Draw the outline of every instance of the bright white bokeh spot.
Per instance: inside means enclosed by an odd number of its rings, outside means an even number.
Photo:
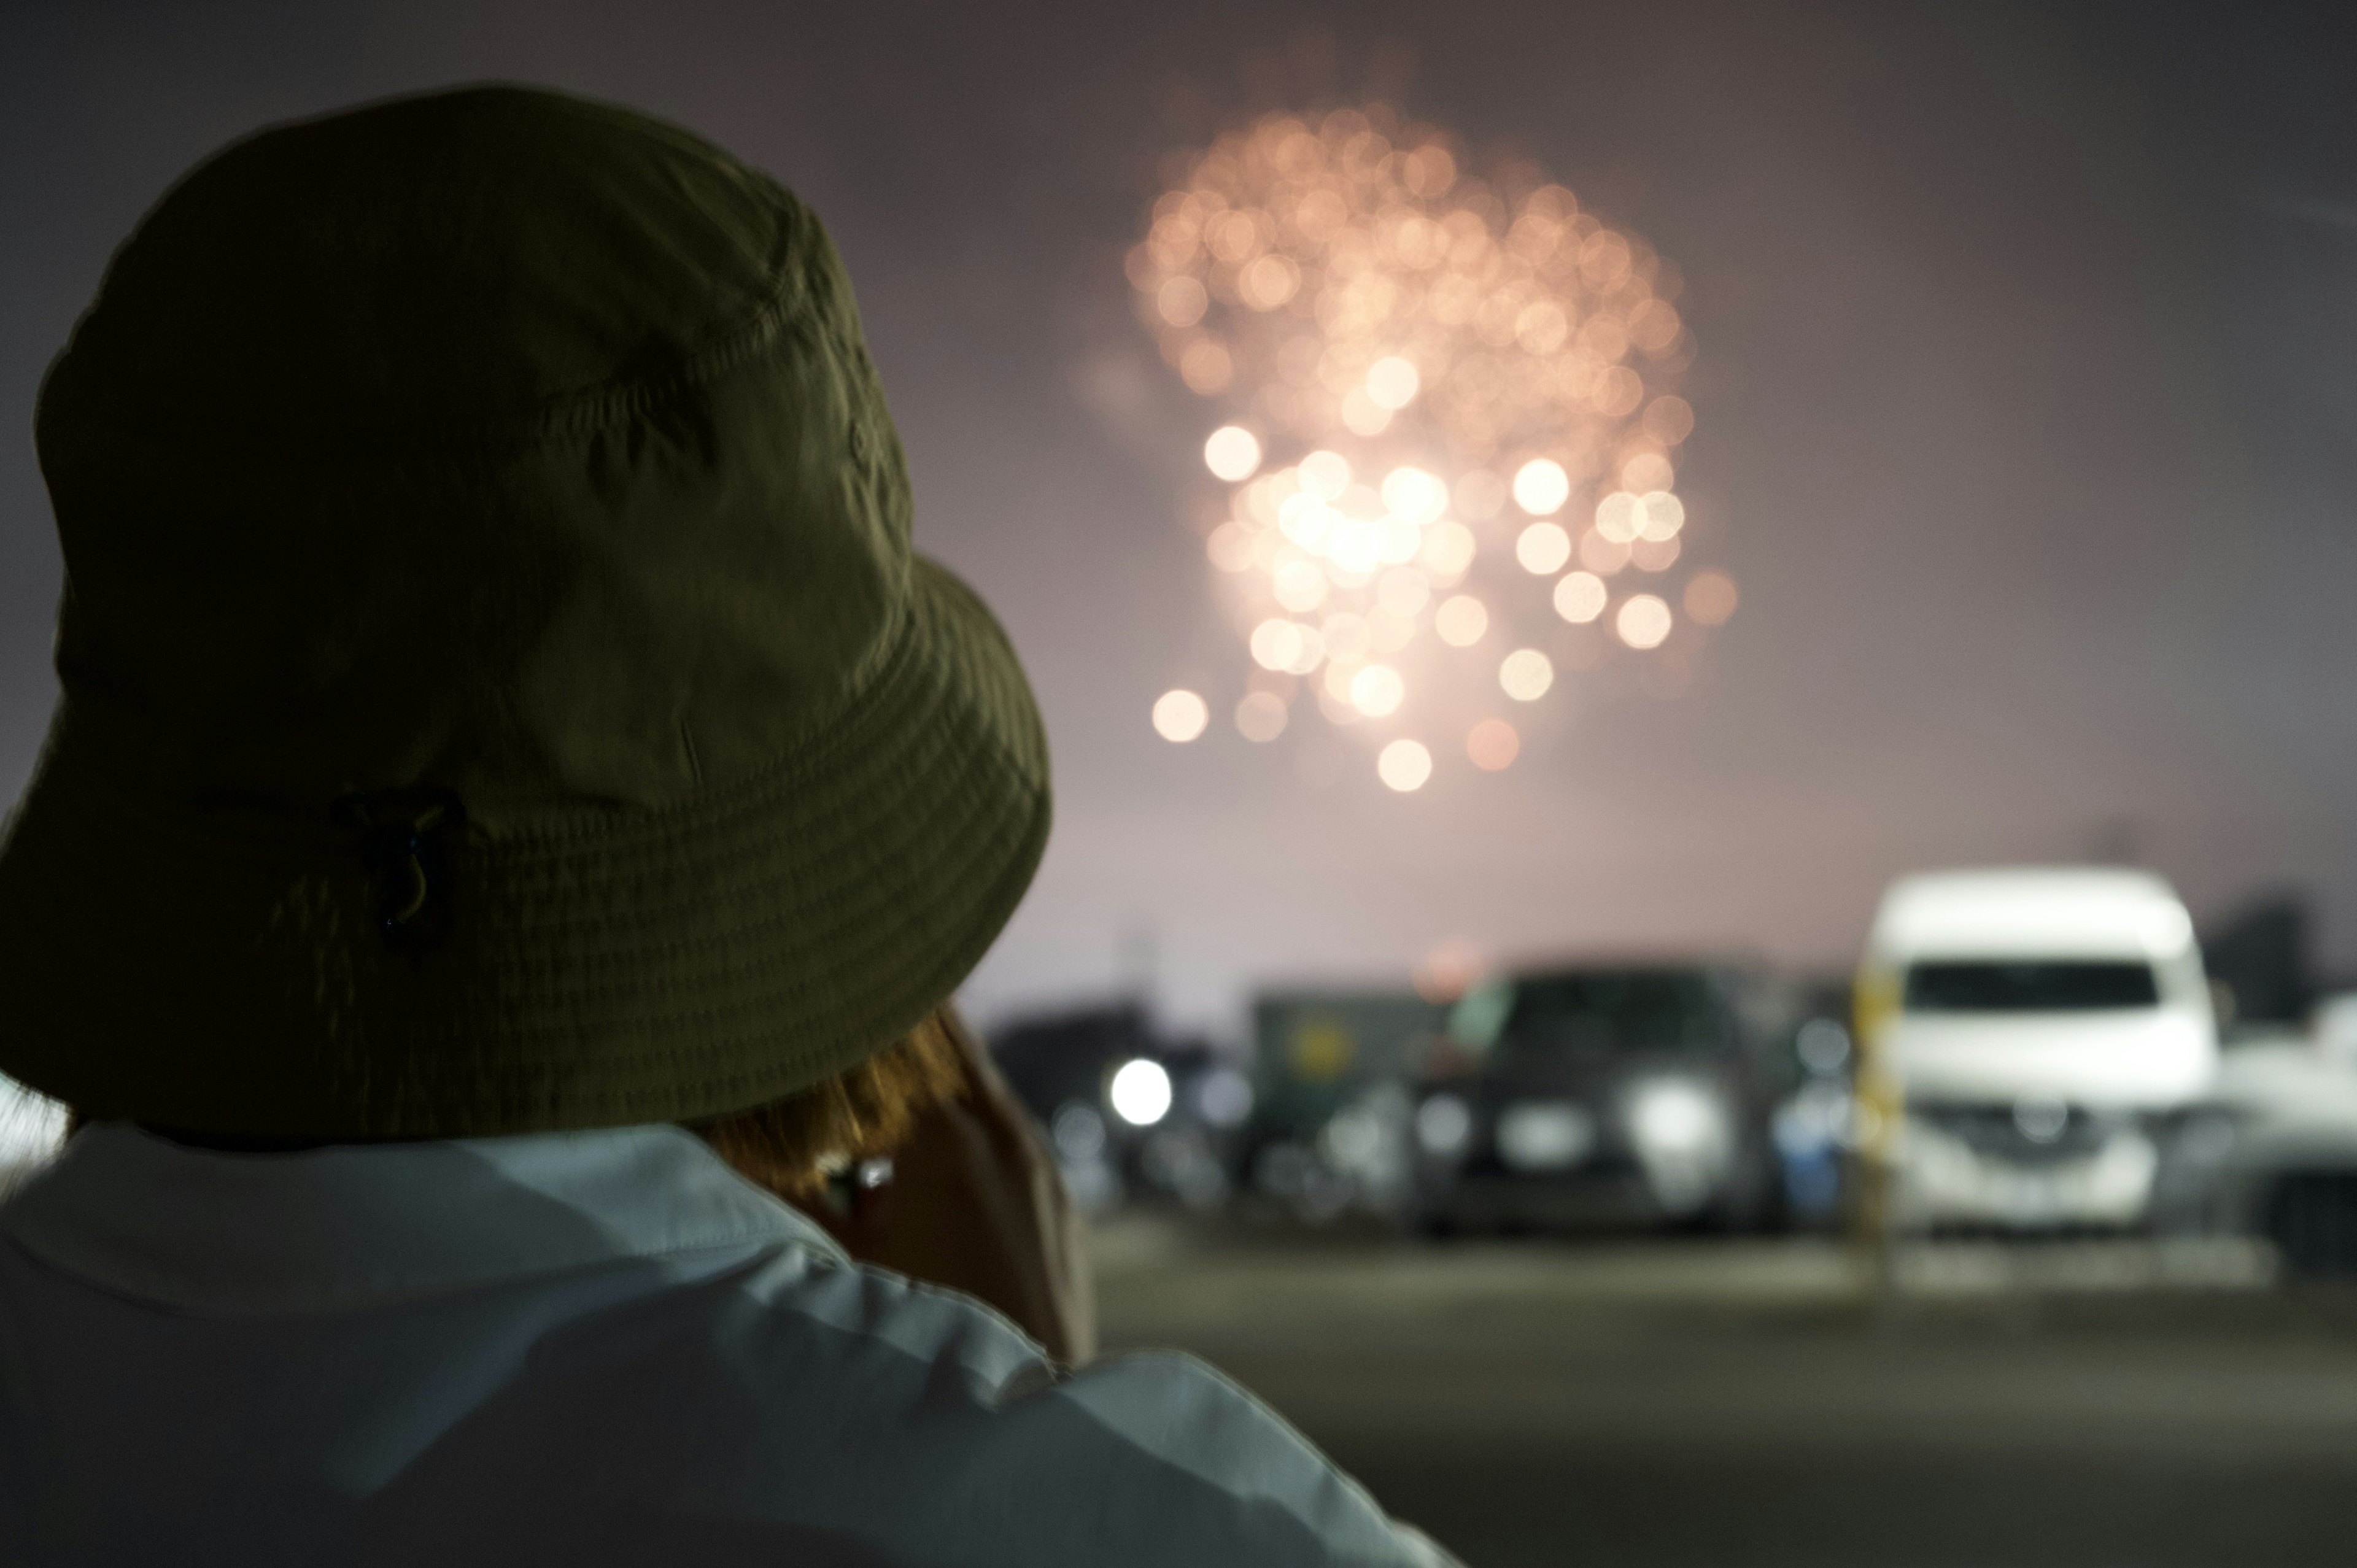
[[[1552,686],[1554,676],[1552,663],[1543,652],[1534,649],[1520,649],[1507,655],[1501,664],[1499,676],[1501,687],[1510,698],[1523,702],[1535,702]]]
[[[1447,486],[1437,478],[1426,470],[1411,467],[1401,467],[1384,477],[1380,495],[1384,507],[1395,516],[1420,525],[1437,521],[1448,503]]]
[[[1565,620],[1577,624],[1593,623],[1602,612],[1608,600],[1608,589],[1600,577],[1584,570],[1568,574],[1557,582],[1552,597],[1556,611]]]
[[[1265,669],[1281,671],[1290,670],[1301,654],[1303,628],[1286,619],[1273,618],[1259,623],[1251,634],[1248,646],[1254,660]]]
[[[1663,490],[1655,490],[1643,495],[1640,503],[1641,518],[1638,527],[1638,537],[1653,542],[1666,541],[1677,535],[1685,520],[1685,510],[1681,499],[1675,494]]]
[[[1637,595],[1624,602],[1616,617],[1615,628],[1623,641],[1632,649],[1646,650],[1659,646],[1668,636],[1674,621],[1668,604],[1654,595]]]
[[[1132,1125],[1142,1127],[1157,1124],[1168,1113],[1174,1094],[1169,1075],[1161,1064],[1141,1058],[1129,1060],[1114,1072],[1107,1089],[1108,1101],[1114,1113]]]
[[[1512,495],[1517,505],[1533,516],[1548,516],[1559,510],[1568,499],[1570,489],[1568,476],[1559,464],[1550,459],[1537,458],[1524,464],[1517,472],[1512,482]]]
[[[1405,408],[1415,399],[1420,387],[1420,375],[1415,364],[1405,357],[1390,356],[1375,361],[1365,377],[1364,390],[1370,400],[1382,408],[1394,411]]]
[[[1435,631],[1443,642],[1454,647],[1469,647],[1480,640],[1486,632],[1490,621],[1487,609],[1479,598],[1460,595],[1446,599],[1435,613]]]
[[[1339,499],[1349,487],[1351,472],[1349,461],[1337,452],[1322,449],[1309,453],[1298,466],[1298,482],[1305,490],[1327,501]]]
[[[1348,699],[1361,713],[1371,717],[1385,717],[1398,709],[1405,695],[1405,682],[1396,671],[1385,664],[1365,665],[1351,677]]]
[[[1259,467],[1262,456],[1261,443],[1253,433],[1242,426],[1231,424],[1216,429],[1206,441],[1203,453],[1206,465],[1215,477],[1230,482],[1238,482],[1249,478]]]
[[[1598,504],[1595,523],[1597,532],[1613,543],[1626,544],[1637,538],[1643,522],[1643,504],[1640,498],[1627,491],[1616,491],[1603,498]]]
[[[1379,755],[1376,768],[1381,781],[1394,791],[1408,792],[1420,789],[1432,772],[1432,758],[1426,747],[1413,739],[1399,739],[1389,743]]]
[[[1303,491],[1288,497],[1280,504],[1277,513],[1279,528],[1286,537],[1306,549],[1317,550],[1331,531],[1336,517],[1326,502],[1317,496]]]
[[[1152,712],[1152,722],[1157,732],[1165,739],[1176,743],[1190,742],[1201,735],[1209,722],[1209,707],[1200,695],[1189,690],[1175,689],[1165,693],[1155,703]]]
[[[1568,534],[1561,526],[1551,521],[1539,521],[1523,530],[1516,542],[1516,558],[1526,571],[1537,575],[1549,575],[1561,569],[1572,553],[1572,542]]]

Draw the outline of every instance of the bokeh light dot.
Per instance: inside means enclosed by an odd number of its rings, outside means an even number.
[[[1420,375],[1414,362],[1401,356],[1388,356],[1375,361],[1370,368],[1364,384],[1365,392],[1378,406],[1394,411],[1404,409],[1414,401],[1420,388]]]
[[[1216,478],[1232,482],[1239,482],[1251,477],[1259,467],[1262,456],[1261,442],[1250,430],[1239,425],[1231,424],[1219,427],[1207,438],[1203,451],[1206,466]]]
[[[1327,448],[1310,452],[1298,466],[1298,480],[1303,489],[1329,502],[1340,499],[1350,485],[1351,468],[1347,457]]]
[[[1405,793],[1418,789],[1429,779],[1433,766],[1429,750],[1416,740],[1402,738],[1392,741],[1383,748],[1377,758],[1377,772],[1382,782],[1394,790]]]
[[[1516,558],[1525,571],[1537,575],[1551,575],[1561,569],[1572,554],[1572,542],[1568,533],[1559,525],[1551,521],[1540,521],[1529,525],[1521,532],[1516,542]]]
[[[1641,593],[1624,602],[1615,616],[1614,628],[1622,640],[1632,649],[1648,650],[1657,647],[1667,638],[1673,625],[1673,616],[1668,605],[1657,596]]]
[[[1730,576],[1716,571],[1698,574],[1687,584],[1684,596],[1684,603],[1689,616],[1698,624],[1713,627],[1724,624],[1733,614],[1738,600],[1737,585]]]
[[[1554,674],[1552,663],[1544,652],[1527,648],[1510,652],[1501,663],[1499,676],[1501,687],[1508,696],[1521,702],[1534,702],[1544,695],[1553,683]]]
[[[1239,702],[1234,713],[1234,723],[1240,734],[1247,740],[1258,743],[1273,742],[1283,734],[1288,721],[1288,706],[1283,700],[1268,692],[1254,692],[1248,694]]]
[[[1516,473],[1512,486],[1513,499],[1524,511],[1534,516],[1548,516],[1561,510],[1570,495],[1568,477],[1560,464],[1546,458],[1537,458],[1525,463]]]
[[[1499,719],[1488,719],[1475,725],[1468,734],[1467,749],[1469,757],[1476,767],[1485,771],[1500,771],[1510,766],[1520,753],[1520,736],[1512,725]]]
[[[1482,601],[1469,596],[1457,596],[1445,600],[1435,612],[1435,633],[1448,645],[1459,648],[1470,647],[1485,635],[1490,617]]]
[[[1369,717],[1384,717],[1398,710],[1405,695],[1405,682],[1397,671],[1390,666],[1379,663],[1367,665],[1356,671],[1350,683],[1349,697],[1353,706]]]
[[[1588,571],[1575,571],[1559,579],[1552,595],[1555,608],[1564,620],[1576,624],[1594,622],[1604,610],[1608,598],[1608,590],[1602,579]]]
[[[1172,689],[1157,699],[1151,712],[1154,729],[1165,739],[1176,743],[1191,742],[1203,733],[1209,719],[1209,708],[1200,695],[1190,690]]]

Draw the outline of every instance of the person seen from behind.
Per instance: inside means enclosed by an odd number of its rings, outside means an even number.
[[[262,132],[185,176],[125,242],[41,390],[36,435],[67,564],[56,651],[63,693],[40,763],[0,846],[0,1070],[66,1103],[76,1127],[58,1158],[0,1206],[0,1555],[11,1563],[1401,1564],[1447,1563],[1246,1393],[1183,1356],[1092,1359],[1086,1263],[1053,1164],[947,1002],[1018,904],[1049,830],[1046,737],[1013,650],[978,599],[911,547],[909,483],[840,263],[814,217],[774,181],[675,126],[546,91],[487,87],[407,99]]]

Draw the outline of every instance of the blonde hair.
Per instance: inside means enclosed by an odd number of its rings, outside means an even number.
[[[683,1124],[737,1172],[790,1199],[808,1200],[823,1191],[829,1173],[898,1150],[928,1107],[962,1095],[967,1086],[963,1055],[954,1032],[959,1026],[943,1008],[878,1054],[805,1090],[747,1110]]]

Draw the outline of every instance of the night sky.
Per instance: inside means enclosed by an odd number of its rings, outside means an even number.
[[[2357,156],[2355,48],[2326,7],[1434,5],[620,5],[617,4],[126,6],[10,4],[0,9],[0,794],[12,796],[32,763],[55,689],[48,656],[59,562],[29,439],[36,385],[116,242],[173,176],[259,124],[437,84],[504,78],[578,90],[680,120],[780,177],[824,217],[849,264],[915,475],[919,545],[967,575],[1007,623],[1042,699],[1057,755],[1058,834],[1029,900],[969,991],[982,1013],[1100,994],[1148,975],[1175,1014],[1215,1017],[1260,981],[1402,977],[1420,953],[1456,939],[1498,960],[1587,950],[1713,948],[1838,968],[1853,955],[1886,880],[1930,865],[2126,855],[2171,876],[2202,918],[2284,886],[2316,899],[2326,962],[2357,972],[2357,840],[2346,800],[2357,762]],[[1501,776],[1446,768],[1413,797],[1383,790],[1360,749],[1338,783],[1305,782],[1293,740],[1254,747],[1222,724],[1185,747],[1156,737],[1148,707],[1177,683],[1232,704],[1246,669],[1184,510],[1212,412],[1178,388],[1132,316],[1120,259],[1139,233],[1162,151],[1286,99],[1356,100],[1372,84],[1479,147],[1511,146],[1678,263],[1699,357],[1687,386],[1700,422],[1681,469],[1704,546],[1742,583],[1743,604],[1674,701],[1613,676],[1575,678],[1556,725]]]

